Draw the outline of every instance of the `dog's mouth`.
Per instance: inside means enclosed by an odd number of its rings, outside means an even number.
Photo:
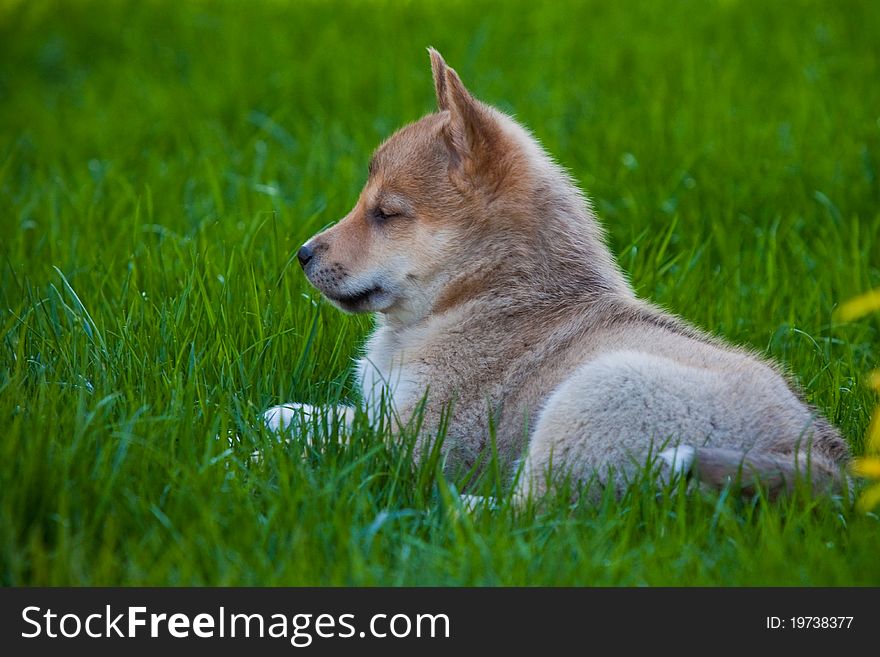
[[[377,285],[352,294],[324,293],[328,298],[338,304],[346,310],[353,312],[361,310],[368,310],[372,301],[376,299],[386,291],[380,286]]]

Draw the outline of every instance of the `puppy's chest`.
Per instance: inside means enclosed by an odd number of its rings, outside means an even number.
[[[455,395],[457,406],[477,397],[484,406],[487,397],[493,397],[491,388],[497,387],[498,379],[493,376],[497,359],[491,355],[491,350],[467,340],[432,339],[421,335],[397,335],[386,329],[378,329],[367,342],[364,357],[359,360],[357,366],[358,379],[365,401],[377,402],[382,394],[392,398],[396,407],[402,411],[421,400],[427,392],[430,400],[443,402]]]

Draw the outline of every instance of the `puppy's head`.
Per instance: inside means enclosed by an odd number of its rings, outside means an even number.
[[[404,322],[417,320],[431,312],[449,284],[474,269],[484,251],[480,240],[498,207],[516,164],[517,151],[505,126],[510,120],[472,97],[454,70],[448,67],[438,52],[429,49],[439,111],[399,130],[376,150],[370,162],[368,180],[352,210],[335,225],[311,238],[299,251],[298,258],[310,282],[338,307],[349,312],[379,311]]]

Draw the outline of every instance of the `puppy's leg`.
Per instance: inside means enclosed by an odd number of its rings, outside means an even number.
[[[656,448],[677,446],[680,438],[699,445],[716,430],[710,410],[715,407],[713,396],[717,395],[718,382],[714,373],[681,365],[668,359],[634,352],[616,352],[603,355],[583,365],[554,391],[538,418],[532,433],[515,494],[516,503],[544,495],[553,482],[569,476],[574,484],[591,482],[589,497],[598,497],[605,486],[612,485],[620,492],[636,477]],[[661,482],[690,470],[692,457],[687,448],[681,447],[678,452],[668,452],[665,459],[655,459]]]
[[[263,420],[267,427],[272,430],[279,433],[288,428],[301,420],[309,420],[315,415],[323,412],[324,407],[318,407],[306,404],[294,403],[285,404],[271,407],[263,413]]]
[[[465,494],[460,494],[460,501],[464,509],[470,512],[475,512],[483,509],[488,510],[492,510],[496,508],[496,499],[491,496],[484,496]]]
[[[263,413],[263,420],[267,427],[280,435],[297,430],[303,433],[309,445],[313,445],[316,437],[314,433],[316,422],[322,416],[326,416],[331,423],[337,417],[346,429],[350,428],[354,418],[355,409],[347,406],[332,406],[326,407],[295,403],[290,403],[272,407]]]
[[[773,498],[781,494],[792,492],[798,481],[808,482],[816,492],[838,491],[842,486],[844,478],[838,467],[824,455],[804,449],[794,453],[768,452],[753,450],[747,452],[731,449],[703,447],[696,448],[682,445],[662,452],[657,456],[675,471],[695,476],[696,480],[710,488],[719,489],[734,483],[744,495],[755,495],[760,485]]]
[[[523,497],[541,495],[547,490],[547,473],[569,475],[577,482],[596,477],[601,485],[613,485],[620,491],[649,460],[659,471],[658,484],[676,476],[690,475],[715,489],[737,479],[746,495],[760,484],[773,493],[792,488],[797,477],[810,476],[816,488],[836,485],[835,462],[844,458],[839,437],[822,421],[817,421],[780,379],[755,377],[735,378],[735,374],[686,365],[668,358],[632,351],[608,352],[578,368],[550,397],[533,431],[517,494]]]

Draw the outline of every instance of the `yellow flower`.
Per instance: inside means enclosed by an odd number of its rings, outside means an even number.
[[[861,295],[846,302],[839,307],[836,314],[841,321],[851,321],[864,316],[872,312],[880,310],[880,289],[875,289]]]
[[[880,478],[880,458],[876,457],[862,457],[853,459],[851,466],[851,471],[853,475],[861,477],[876,478]]]
[[[866,456],[852,460],[851,471],[855,476],[879,480],[864,491],[857,502],[857,508],[861,511],[869,511],[880,502],[880,405],[873,414],[866,438]],[[837,318],[843,321],[849,321],[857,319],[874,311],[880,310],[880,287],[861,295],[841,305],[836,314]],[[880,391],[880,370],[875,370],[868,375],[867,384],[876,391]]]
[[[856,504],[857,509],[864,512],[869,511],[880,502],[880,406],[875,411],[867,434],[867,453],[874,455],[853,459],[851,466],[851,472],[855,476],[879,480],[879,481],[863,491]]]
[[[880,453],[880,406],[874,412],[868,431],[866,443],[868,452]]]
[[[877,483],[866,489],[859,498],[856,503],[856,508],[860,511],[865,512],[869,511],[880,502],[880,483]]]
[[[875,370],[868,375],[868,385],[877,391],[880,391],[880,370]]]

